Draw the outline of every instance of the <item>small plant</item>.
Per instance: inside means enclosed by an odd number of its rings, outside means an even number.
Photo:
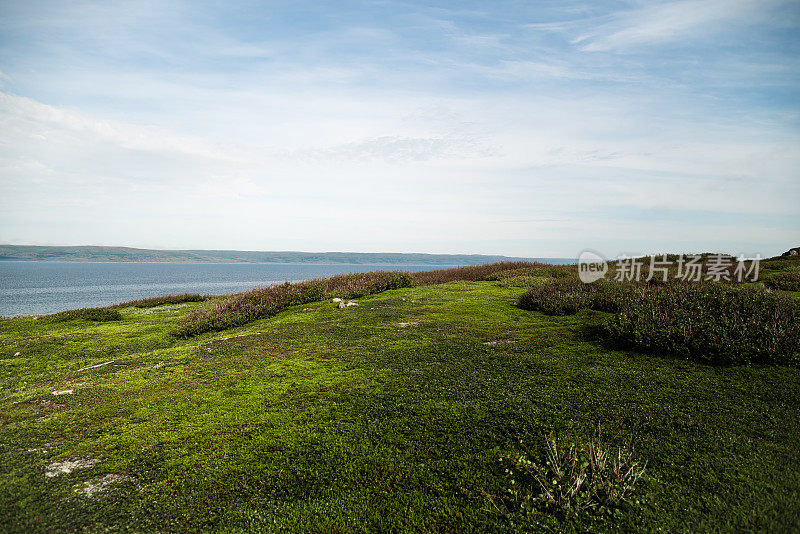
[[[597,516],[615,515],[625,505],[631,503],[637,483],[645,472],[646,463],[640,462],[634,455],[632,440],[615,450],[603,441],[599,430],[588,443],[560,440],[552,435],[545,439],[545,453],[541,459],[537,459],[520,440],[519,448],[499,457],[506,477],[505,494],[499,497],[485,496],[489,501],[493,510],[509,517],[513,521],[528,521],[540,514],[547,513],[562,517],[572,517],[585,513]]]

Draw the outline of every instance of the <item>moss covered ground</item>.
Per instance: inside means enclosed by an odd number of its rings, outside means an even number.
[[[0,530],[5,532],[110,531],[333,532],[508,532],[511,518],[493,511],[483,494],[501,495],[507,484],[497,457],[520,440],[542,453],[545,434],[590,438],[599,426],[611,440],[635,439],[637,456],[648,464],[633,501],[612,520],[543,513],[531,523],[512,526],[537,531],[787,532],[800,530],[800,369],[775,366],[717,367],[611,349],[596,340],[590,325],[603,316],[587,310],[572,317],[550,317],[513,306],[525,288],[499,281],[454,283],[389,291],[359,300],[359,306],[339,309],[329,301],[303,305],[238,328],[182,340],[171,335],[180,318],[215,301],[120,309],[122,320],[49,322],[28,317],[0,320]],[[48,477],[67,460],[82,467]]]

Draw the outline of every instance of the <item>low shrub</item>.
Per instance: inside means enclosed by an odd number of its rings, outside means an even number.
[[[572,314],[583,308],[588,307],[591,303],[592,286],[582,283],[578,278],[562,278],[534,286],[521,296],[516,304],[520,307],[527,310],[540,311],[548,315],[563,315]]]
[[[588,442],[571,442],[551,436],[545,440],[545,453],[540,460],[520,442],[520,447],[499,457],[506,476],[505,493],[498,497],[484,495],[490,502],[493,510],[507,516],[517,526],[524,527],[534,523],[544,512],[562,517],[571,517],[583,513],[602,516],[614,516],[623,505],[632,503],[636,485],[645,471],[645,464],[636,459],[631,441],[623,448],[614,449],[602,440],[599,433]]]
[[[713,283],[670,283],[662,285],[636,288],[629,298],[619,304],[616,314],[605,322],[604,330],[617,345],[651,352],[672,354],[707,363],[720,364],[768,363],[793,364],[800,362],[800,303],[789,296],[776,294],[757,286],[735,286]]]
[[[211,331],[223,330],[243,325],[258,319],[269,317],[293,305],[307,303],[325,298],[324,283],[320,279],[297,283],[287,282],[238,294],[208,309],[200,310],[191,314],[181,322],[176,330],[176,335],[184,337]]]
[[[765,277],[763,281],[764,285],[770,289],[788,291],[800,291],[800,270],[787,270],[771,274]]]
[[[177,295],[167,295],[135,300],[116,304],[111,308],[123,308],[127,307],[146,308],[150,308],[170,304],[176,304],[190,302],[201,302],[210,298],[209,296],[194,294],[181,294]]]
[[[576,268],[567,266],[555,266],[544,264],[540,264],[535,267],[503,270],[493,273],[485,278],[486,281],[502,281],[511,278],[518,278],[522,277],[531,278],[564,278],[576,276]]]
[[[500,272],[521,269],[534,269],[540,267],[552,267],[547,264],[536,262],[500,262],[491,264],[468,266],[445,269],[438,269],[426,271],[420,271],[412,273],[415,280],[419,285],[433,285],[446,283],[456,281],[482,281],[489,280],[492,275]]]
[[[103,322],[121,320],[122,316],[118,310],[107,308],[83,308],[79,309],[69,310],[41,317],[42,320],[48,320],[54,322],[61,322],[75,320],[79,320]]]
[[[761,269],[767,269],[775,271],[788,270],[796,270],[800,269],[800,256],[794,256],[792,257],[779,257],[763,260],[760,264]]]
[[[380,293],[384,291],[415,286],[415,281],[411,273],[392,271],[373,271],[375,272],[342,274],[323,279],[326,296],[337,297],[348,299],[360,298],[368,295]]]
[[[327,297],[336,296],[343,298],[358,298],[388,290],[411,286],[415,282],[409,273],[389,271],[374,271],[376,272],[343,274],[323,279],[315,279],[294,283],[289,282],[238,294],[208,309],[200,310],[188,316],[176,329],[175,334],[182,337],[197,335],[206,332],[223,330],[243,325],[258,319],[270,317],[291,306],[322,300]]]
[[[623,283],[602,280],[586,285],[575,278],[549,281],[533,287],[521,296],[518,302],[519,307],[552,315],[572,314],[584,308],[614,313],[603,325],[603,330],[615,345],[626,348],[634,348],[650,352],[676,355],[703,362],[718,364],[765,363],[797,364],[800,360],[800,303],[790,296],[773,293],[758,286],[724,284],[711,282]]]

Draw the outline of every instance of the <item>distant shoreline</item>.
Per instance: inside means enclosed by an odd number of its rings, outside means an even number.
[[[391,253],[273,251],[199,250],[170,250],[140,249],[127,247],[85,246],[48,246],[0,245],[0,261],[37,262],[129,263],[194,263],[217,264],[292,264],[341,265],[345,264],[378,266],[385,265],[473,265],[506,261],[530,261],[576,263],[574,258],[541,258],[511,257],[499,255],[465,254]]]

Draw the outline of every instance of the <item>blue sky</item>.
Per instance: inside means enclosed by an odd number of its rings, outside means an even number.
[[[497,253],[510,255],[572,257],[589,247],[608,255],[708,250],[772,256],[800,243],[800,2],[779,0],[402,2],[175,2],[166,0],[149,2],[0,2],[0,197],[0,242],[35,244],[100,244],[163,248]]]

